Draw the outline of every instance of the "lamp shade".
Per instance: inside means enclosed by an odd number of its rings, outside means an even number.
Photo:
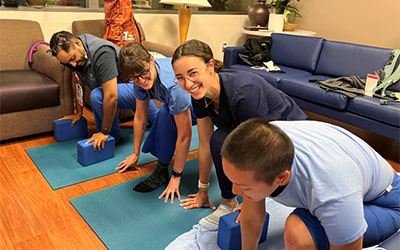
[[[183,5],[197,7],[212,7],[207,0],[162,0],[158,3],[164,4],[179,5]]]

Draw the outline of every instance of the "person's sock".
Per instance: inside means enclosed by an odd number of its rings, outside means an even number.
[[[152,191],[156,189],[162,185],[167,184],[169,180],[168,169],[169,163],[162,163],[159,160],[155,170],[148,178],[136,185],[133,189],[134,191],[141,192],[148,192]]]

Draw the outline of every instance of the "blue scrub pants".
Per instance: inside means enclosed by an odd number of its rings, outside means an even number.
[[[132,109],[135,113],[136,107],[136,99],[134,95],[134,91],[133,84],[129,83],[117,83],[118,91],[118,99],[117,108],[128,109]],[[99,87],[92,90],[90,98],[96,124],[96,130],[100,132],[103,119],[103,99],[104,97],[102,87]],[[120,130],[118,116],[117,111],[112,124],[112,127],[110,131],[110,135],[117,139],[120,135]],[[151,126],[155,120],[158,110],[153,101],[151,99],[149,105],[148,122]]]
[[[229,127],[219,128],[213,132],[212,136],[210,140],[210,149],[217,175],[218,181],[220,187],[221,193],[222,198],[229,199],[233,199],[236,195],[232,191],[232,182],[228,179],[223,170],[222,165],[222,158],[220,153],[224,140],[233,129],[233,128]]]
[[[364,203],[364,217],[368,225],[367,231],[364,234],[363,243],[363,247],[370,247],[380,243],[398,231],[400,227],[400,177],[398,173],[396,173],[392,184],[392,190],[389,192],[385,191],[381,196],[371,201]],[[329,242],[324,229],[316,217],[313,216],[308,210],[296,208],[292,213],[296,215],[304,222],[311,234],[316,245],[319,250],[329,250]]]
[[[155,156],[163,163],[170,163],[175,152],[177,136],[177,129],[176,124],[174,119],[174,115],[170,114],[168,105],[164,104],[160,109],[156,117],[152,127],[144,144],[142,148],[142,153],[150,153]],[[191,108],[192,127],[197,124],[195,115],[194,115],[192,107]]]

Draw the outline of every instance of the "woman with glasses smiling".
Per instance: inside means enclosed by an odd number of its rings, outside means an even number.
[[[223,143],[228,134],[241,123],[251,118],[260,117],[269,120],[303,120],[307,117],[291,98],[271,85],[263,78],[248,71],[232,70],[223,70],[222,62],[214,59],[211,48],[206,44],[198,40],[191,40],[182,44],[175,50],[172,60],[173,67],[178,84],[192,97],[192,103],[197,120],[199,137],[199,190],[197,194],[190,195],[188,199],[181,200],[181,206],[187,209],[201,207],[208,204],[211,208],[215,207],[209,202],[208,193],[208,188],[212,162],[215,166],[222,197],[221,203],[215,212],[200,220],[200,224],[212,229],[218,228],[219,217],[231,212],[238,205],[236,195],[232,193],[232,184],[223,172],[220,152]],[[214,125],[218,128],[214,132]]]
[[[163,184],[169,184],[159,198],[165,197],[165,203],[171,196],[171,203],[173,203],[175,194],[180,198],[179,187],[181,178],[191,141],[192,125],[196,125],[196,120],[192,111],[190,95],[186,93],[174,82],[175,77],[171,65],[171,58],[165,58],[155,59],[142,45],[135,43],[130,43],[121,48],[119,58],[118,66],[123,76],[130,79],[134,84],[134,92],[136,99],[136,111],[134,119],[134,146],[133,153],[120,163],[116,169],[120,169],[120,173],[124,171],[131,166],[136,167],[140,153],[140,148],[146,128],[146,123],[150,99],[156,99],[164,103],[160,109],[141,151],[147,153],[149,152],[158,158],[158,163],[154,172],[145,180],[134,187],[134,191],[145,192],[153,191]],[[168,166],[174,154],[176,148],[176,155],[171,178],[168,183]]]

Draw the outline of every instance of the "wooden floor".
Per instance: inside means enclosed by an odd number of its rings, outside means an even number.
[[[52,189],[26,153],[24,149],[50,144],[56,142],[51,134],[43,135],[6,142],[0,145],[0,249],[4,250],[13,249],[29,250],[46,249],[107,249],[70,203],[70,199],[112,186],[149,173],[155,168],[155,163],[147,164],[139,170],[131,171],[121,174],[117,173],[56,190]],[[84,115],[89,121],[89,131],[94,131],[93,115],[85,109]],[[399,160],[391,159],[391,163],[399,172],[400,168]],[[188,160],[197,157],[197,150],[189,154]],[[125,123],[120,127],[131,127],[132,123]],[[378,142],[376,147],[380,148],[382,143]]]

